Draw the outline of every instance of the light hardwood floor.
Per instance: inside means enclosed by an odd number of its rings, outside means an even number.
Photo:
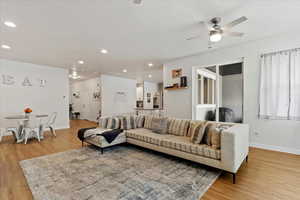
[[[249,162],[243,164],[237,175],[237,184],[232,184],[231,174],[223,173],[203,197],[204,200],[226,200],[230,199],[243,200],[252,200],[256,199],[269,200],[287,200],[300,199],[300,156],[251,148],[249,156]],[[72,149],[81,148],[81,143],[76,136],[77,130],[80,128],[94,126],[91,122],[80,120],[71,121],[71,129],[57,131],[57,137],[55,138],[48,133],[46,134],[46,138],[40,143],[34,140],[30,141],[27,145],[21,144],[15,144],[12,137],[5,137],[0,146],[0,200],[31,200],[32,196],[30,190],[27,185],[26,180],[18,163],[21,159],[22,160],[54,153],[66,151]]]

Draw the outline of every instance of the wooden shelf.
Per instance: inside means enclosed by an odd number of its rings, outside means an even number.
[[[176,90],[187,89],[189,87],[175,87],[171,88],[165,88],[165,90]]]

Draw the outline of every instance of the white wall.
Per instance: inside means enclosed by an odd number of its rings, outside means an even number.
[[[187,75],[188,79],[189,88],[184,90],[170,91],[165,91],[165,107],[167,115],[180,118],[192,118],[192,92],[191,81],[192,67],[199,66],[210,66],[214,64],[220,64],[237,59],[244,58],[244,119],[245,123],[249,123],[251,127],[250,141],[253,145],[266,148],[289,152],[300,153],[300,136],[299,132],[300,128],[300,121],[262,120],[258,120],[258,98],[259,76],[259,68],[260,54],[270,52],[291,48],[300,47],[300,37],[296,34],[287,34],[257,41],[253,41],[240,45],[216,50],[199,55],[176,60],[164,65],[164,84],[171,82],[171,70],[181,68],[183,69],[183,75]]]
[[[38,65],[7,60],[0,60],[0,117],[2,118],[8,115],[15,114],[22,114],[25,107],[29,107],[33,109],[33,113],[40,114],[50,114],[53,112],[58,112],[57,120],[55,126],[58,128],[69,128],[69,119],[68,115],[69,109],[69,84],[68,71],[64,69],[45,66]],[[4,84],[5,81],[3,76],[9,76],[13,77],[13,84]],[[30,87],[28,82],[26,82],[24,87],[22,84],[27,77],[31,85]],[[46,80],[44,87],[41,87],[40,80]]]
[[[222,76],[222,90],[223,92],[221,97],[223,104],[222,106],[225,107],[232,109],[234,112],[236,121],[237,120],[242,119],[243,93],[242,94],[243,88],[242,89],[243,83],[243,78],[242,74],[236,74],[232,75]]]
[[[149,82],[145,81],[144,84],[144,109],[153,109],[153,98],[156,92],[157,93],[158,91],[158,83]],[[148,104],[147,99],[147,93],[150,93],[151,95],[150,101]]]
[[[92,121],[96,121],[98,115],[101,108],[101,99],[96,99],[92,96],[94,92],[98,92],[101,90],[100,85],[100,77],[97,78],[89,79],[88,80],[80,81],[72,83],[71,91],[72,93],[77,92],[81,93],[79,98],[77,98],[72,95],[71,101],[73,105],[73,111],[76,112],[80,112],[80,119],[86,119]]]
[[[101,80],[102,102],[102,116],[109,116],[118,114],[134,112],[135,111],[136,103],[136,85],[137,81],[135,80],[107,75],[101,75]]]

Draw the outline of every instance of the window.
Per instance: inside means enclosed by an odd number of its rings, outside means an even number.
[[[261,55],[261,76],[260,80],[259,117],[263,119],[279,119],[300,120],[300,49],[294,49],[290,50],[267,54]]]

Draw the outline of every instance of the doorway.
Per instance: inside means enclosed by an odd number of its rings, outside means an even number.
[[[193,120],[202,120],[215,121],[226,122],[243,123],[243,101],[244,103],[243,94],[243,62],[239,61],[226,64],[221,64],[204,67],[199,67],[194,68],[193,73]]]

